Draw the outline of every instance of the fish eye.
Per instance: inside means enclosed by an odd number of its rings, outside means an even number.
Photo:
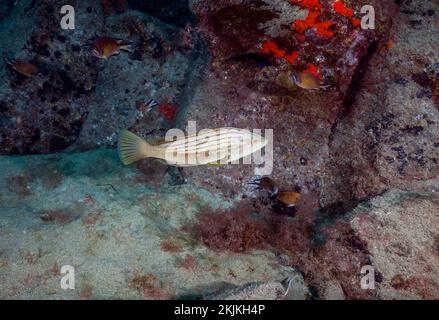
[[[291,76],[294,82],[297,82],[298,80],[297,76],[294,72],[294,74],[291,75],[293,76]]]

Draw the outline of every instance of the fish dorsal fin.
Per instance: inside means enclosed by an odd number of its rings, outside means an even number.
[[[164,137],[151,137],[146,140],[152,145],[155,146],[161,145],[167,143],[167,142]]]

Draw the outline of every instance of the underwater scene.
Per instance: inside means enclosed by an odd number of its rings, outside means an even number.
[[[425,0],[0,0],[0,300],[26,299],[267,300],[350,300],[439,299],[439,1]]]

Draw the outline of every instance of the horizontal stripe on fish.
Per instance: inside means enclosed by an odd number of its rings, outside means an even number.
[[[179,166],[192,166],[219,162],[222,164],[235,161],[245,157],[263,148],[266,144],[265,138],[246,129],[226,128],[220,128],[216,129],[207,129],[201,130],[197,135],[193,134],[185,137],[177,136],[177,140],[166,142],[156,145],[152,145],[139,137],[125,130],[120,133],[118,147],[120,158],[124,164],[129,164],[144,158],[151,157],[159,158],[167,161],[169,164]]]
[[[248,144],[252,144],[252,139],[250,138],[245,139],[241,138],[222,138],[217,140],[213,139],[208,141],[204,143],[192,145],[185,145],[179,146],[169,145],[165,147],[165,150],[171,152],[202,152],[215,149],[220,149],[223,147],[232,146],[232,147],[240,145]]]
[[[176,147],[179,146],[196,146],[194,145],[205,143],[205,141],[218,140],[218,138],[237,137],[252,136],[251,132],[245,129],[239,130],[234,129],[230,131],[222,129],[224,130],[212,130],[203,133],[200,131],[201,134],[197,135],[190,135],[186,137],[180,137],[175,141],[166,142],[160,145],[163,146],[167,146],[171,144]]]

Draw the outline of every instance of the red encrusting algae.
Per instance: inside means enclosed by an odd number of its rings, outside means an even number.
[[[168,121],[172,121],[175,117],[176,114],[178,110],[178,108],[175,104],[169,103],[162,103],[164,104],[160,104],[157,109],[160,113],[164,115],[164,116]]]
[[[285,50],[280,49],[274,41],[267,41],[265,42],[264,42],[261,49],[263,53],[273,53],[273,55],[277,58],[282,58],[284,57],[286,53]]]
[[[310,29],[315,28],[317,32],[317,34],[324,38],[331,38],[336,34],[330,29],[335,23],[331,21],[320,21],[320,12],[316,11],[310,11],[306,19],[302,20],[296,20],[293,24],[293,29],[299,33],[303,34],[306,30]]]
[[[322,74],[320,72],[320,67],[317,66],[309,62],[308,67],[305,71],[305,72],[309,72],[313,74],[320,79],[322,79]]]
[[[293,51],[293,52],[289,54],[284,50],[279,48],[277,44],[273,41],[267,41],[263,43],[261,51],[266,54],[270,54],[271,53],[277,58],[282,58],[289,62],[289,63],[294,64],[298,58],[299,57],[299,53],[297,51]]]
[[[295,5],[299,5],[304,8],[307,8],[311,10],[321,10],[323,9],[323,5],[321,4],[319,0],[291,0],[291,3]]]
[[[351,22],[354,27],[358,27],[360,25],[361,21],[361,20],[357,18],[353,18],[352,17]]]
[[[355,11],[346,7],[342,0],[336,0],[333,5],[333,7],[335,11],[336,12],[347,17],[353,17]]]
[[[326,39],[334,37],[336,33],[336,29],[333,27],[337,25],[336,20],[323,20],[321,16],[326,15],[325,6],[318,0],[290,0],[291,4],[299,6],[304,9],[308,9],[308,14],[305,19],[297,20],[292,24],[293,30],[296,31],[296,40],[303,43],[306,39],[305,32],[310,29],[314,29],[319,37]],[[287,49],[280,48],[276,42],[272,40],[270,40],[263,43],[261,51],[266,54],[271,54],[275,57],[284,59],[291,64],[295,64],[298,60],[300,56],[299,51],[294,51],[289,54],[287,53]],[[346,7],[342,0],[337,0],[332,3],[332,7],[337,14],[350,18],[351,23],[354,27],[358,27],[360,24],[360,19],[354,17],[354,10]],[[317,76],[320,74],[313,73]]]
[[[287,55],[284,57],[290,64],[294,64],[299,57],[299,53],[297,51],[293,51],[291,54]]]
[[[360,19],[352,17],[354,16],[354,10],[346,7],[343,1],[344,0],[337,0],[333,3],[333,7],[334,11],[341,15],[351,18],[351,22],[354,27],[358,27],[360,24]]]

